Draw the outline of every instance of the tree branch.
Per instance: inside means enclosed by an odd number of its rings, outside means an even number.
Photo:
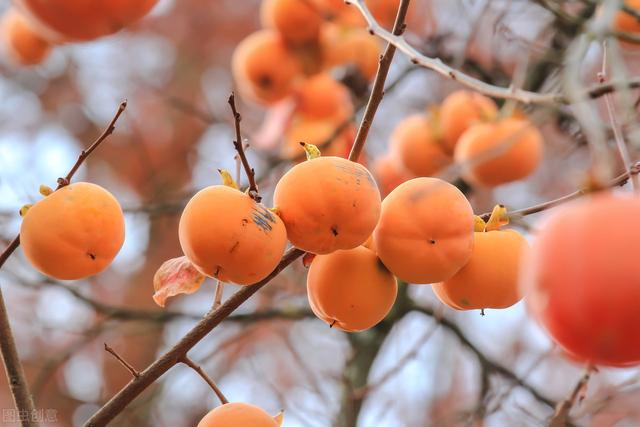
[[[569,412],[576,402],[580,403],[584,394],[591,375],[594,371],[593,366],[588,366],[580,379],[572,391],[569,397],[561,402],[558,403],[555,413],[547,425],[549,427],[565,427],[569,420]]]
[[[384,95],[384,87],[387,75],[397,48],[393,44],[389,43],[386,48],[384,53],[380,60],[378,68],[368,102],[365,108],[365,111],[349,156],[349,160],[357,161],[362,151],[377,110],[381,102]],[[401,35],[406,27],[404,23],[409,6],[410,0],[402,0],[398,9],[393,28],[393,34],[397,36]]]
[[[233,143],[248,179],[249,185],[248,195],[259,204],[261,198],[258,193],[258,189],[255,178],[255,170],[250,166],[245,153],[242,140],[240,124],[241,120],[241,115],[238,113],[235,102],[235,96],[233,92],[228,98],[228,102],[232,111],[234,118],[236,137]]]
[[[171,368],[180,362],[190,349],[194,346],[236,309],[260,289],[267,284],[291,263],[303,255],[303,251],[292,247],[285,254],[279,264],[270,275],[261,281],[251,286],[244,286],[234,294],[218,309],[210,312],[197,324],[176,344],[162,356],[141,372],[139,377],[132,380],[112,398],[85,423],[85,427],[95,427],[104,426],[113,419],[123,410],[142,392]]]

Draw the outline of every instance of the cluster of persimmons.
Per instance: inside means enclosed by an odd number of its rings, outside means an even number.
[[[401,183],[415,177],[435,176],[451,168],[456,168],[467,182],[475,186],[493,187],[525,178],[535,171],[542,159],[543,151],[543,139],[537,128],[521,113],[502,115],[493,100],[483,95],[471,91],[459,90],[448,95],[440,106],[430,106],[428,110],[409,116],[397,125],[391,136],[388,153],[379,159],[374,166],[374,171],[379,180],[383,193],[388,193]]]
[[[381,47],[364,28],[362,20],[339,0],[264,0],[262,8],[263,28],[240,43],[231,64],[238,88],[247,99],[269,106],[286,98],[295,99],[295,113],[284,135],[283,153],[294,158],[305,151],[307,159],[293,165],[276,183],[272,208],[264,205],[254,192],[242,191],[226,171],[221,171],[222,183],[199,190],[186,204],[177,229],[184,262],[169,261],[162,280],[175,287],[176,282],[190,281],[190,293],[207,277],[240,285],[252,285],[268,277],[278,266],[289,243],[311,255],[306,287],[310,306],[315,315],[332,327],[347,332],[365,331],[382,321],[392,308],[397,294],[397,280],[412,284],[431,284],[438,299],[456,310],[506,309],[525,296],[530,312],[569,356],[583,363],[617,366],[640,363],[640,309],[640,265],[629,251],[640,238],[640,199],[604,188],[557,208],[543,221],[531,247],[523,235],[512,229],[505,229],[509,216],[503,205],[496,206],[487,221],[475,214],[463,191],[436,175],[453,166],[472,187],[493,187],[528,177],[542,160],[543,138],[534,124],[522,114],[501,114],[493,100],[479,93],[460,91],[450,94],[439,106],[404,119],[393,132],[388,154],[374,164],[377,181],[364,164],[345,159],[353,140],[353,128],[345,125],[355,110],[348,90],[329,73],[336,66],[351,65],[368,80],[374,76]],[[106,190],[94,184],[79,182],[58,189],[40,188],[45,199],[24,208],[20,237],[25,257],[41,273],[62,280],[81,279],[103,271],[118,253],[124,241],[124,217],[118,201]],[[48,26],[48,33],[76,40],[90,39],[112,31],[144,14],[154,1],[143,2],[123,16],[101,12],[98,23],[66,29],[68,15],[45,8],[46,2],[23,0],[18,3]],[[228,403],[213,410],[202,419],[198,427],[229,426],[276,427],[282,420],[246,403]],[[370,1],[376,19],[388,26],[395,13],[397,1]],[[337,141],[322,154],[317,146],[332,139]],[[178,285],[168,296],[187,291],[184,283]]]
[[[10,59],[17,64],[26,65],[34,65],[43,61],[48,55],[54,45],[69,42],[88,41],[114,33],[138,20],[148,13],[158,0],[115,1],[105,0],[81,1],[55,0],[15,0],[13,6],[8,9],[2,17],[0,24],[3,48]]]

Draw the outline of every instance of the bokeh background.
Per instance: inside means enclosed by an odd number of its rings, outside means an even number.
[[[220,182],[216,168],[235,169],[231,115],[226,100],[234,88],[229,61],[237,43],[259,27],[259,0],[161,0],[149,16],[129,29],[97,41],[58,47],[42,65],[22,69],[0,59],[0,240],[6,245],[20,229],[19,207],[37,200],[39,184],[53,186],[108,123],[121,100],[128,99],[128,107],[115,132],[80,169],[76,179],[99,183],[118,197],[126,213],[127,238],[122,250],[108,271],[87,280],[62,284],[37,275],[18,251],[0,272],[0,284],[5,294],[18,347],[38,408],[55,410],[50,426],[79,426],[130,379],[129,373],[103,350],[106,342],[139,370],[147,366],[175,342],[211,307],[215,284],[208,280],[198,293],[173,299],[164,310],[153,303],[153,274],[164,260],[181,255],[177,237],[178,217],[189,196],[202,187]],[[295,263],[196,346],[190,354],[217,383],[231,401],[249,401],[274,414],[284,408],[286,427],[509,426],[540,426],[552,415],[554,403],[567,397],[584,369],[569,362],[527,315],[524,303],[505,310],[488,310],[484,317],[477,312],[456,312],[437,302],[429,286],[401,286],[398,302],[388,319],[370,331],[348,335],[332,329],[311,315],[306,298],[304,265]],[[560,84],[556,75],[571,35],[541,1],[414,0],[418,12],[410,21],[407,38],[425,52],[497,85],[515,84],[535,90],[551,90]],[[526,207],[575,190],[589,161],[582,134],[575,122],[556,111],[542,123],[547,153],[543,167],[529,180],[489,190],[474,190],[470,197],[476,212],[486,212],[498,201],[512,208]],[[119,426],[190,427],[219,402],[206,384],[190,369],[177,365],[131,404],[113,424]],[[389,135],[401,118],[440,101],[458,85],[429,71],[415,68],[398,53],[388,81],[399,81],[383,100],[366,148],[370,162],[386,150]],[[602,369],[590,382],[586,399],[572,412],[583,426],[640,426],[640,372],[636,369]],[[277,160],[277,152],[250,147],[249,156],[258,173],[266,203],[270,203],[273,185],[290,164]],[[242,124],[249,143],[264,132],[265,109],[241,100]],[[595,81],[602,55],[595,45],[577,77],[586,84]],[[4,374],[0,380],[0,408],[13,408]],[[515,224],[525,232],[536,226],[538,215]],[[633,71],[638,56],[631,52],[623,58],[628,73]],[[225,297],[237,289],[230,285],[225,288]]]

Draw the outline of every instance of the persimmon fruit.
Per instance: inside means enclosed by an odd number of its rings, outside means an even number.
[[[77,182],[59,189],[33,205],[27,212],[22,221],[20,232],[21,246],[28,261],[44,275],[61,280],[76,280],[97,274],[106,269],[118,253],[124,242],[125,231],[124,218],[120,205],[113,195],[103,188],[95,184],[83,182]]]
[[[4,15],[0,24],[3,40],[8,53],[11,59],[17,63],[23,65],[33,65],[41,63],[49,54],[51,50],[51,44],[39,34],[22,14],[18,11],[14,9],[10,9]]]
[[[16,0],[16,4],[37,24],[41,32],[53,40],[60,41],[86,41],[114,33],[142,18],[150,11],[158,0],[20,0]]]
[[[448,95],[443,101],[439,110],[439,116],[444,148],[451,154],[454,150],[459,139],[471,126],[475,124],[494,120],[498,114],[498,110],[496,105],[493,100],[481,94],[472,91],[460,90]]]
[[[640,363],[640,266],[634,249],[640,238],[640,197],[629,195],[619,195],[606,191],[555,208],[541,225],[532,246],[532,252],[521,277],[522,287],[531,313],[555,341],[578,360],[597,365],[621,366]]]
[[[323,53],[326,68],[330,68],[349,65],[355,67],[364,78],[371,81],[375,76],[377,71],[381,49],[381,45],[378,39],[370,34],[365,28],[353,28],[345,29],[336,25],[325,25],[322,32],[320,41]]]
[[[279,427],[274,418],[262,409],[256,406],[250,404],[238,402],[232,402],[217,407],[212,410],[203,417],[196,427]]]
[[[242,95],[256,102],[268,105],[275,103],[292,94],[295,86],[302,75],[301,65],[293,53],[286,45],[283,38],[273,30],[266,29],[253,33],[239,43],[233,54],[232,61],[232,72],[238,88]]]
[[[374,232],[375,245],[378,255],[389,270],[400,279],[409,283],[422,284],[435,283],[449,279],[465,265],[472,255],[474,231],[474,218],[471,206],[461,191],[445,181],[435,178],[421,177],[407,181],[400,185],[384,199],[379,222]]]
[[[640,23],[637,18],[623,10],[619,10],[616,14],[613,23],[613,27],[616,31],[620,32],[627,33],[634,35],[640,34]],[[636,11],[640,11],[640,0],[626,0],[622,3],[627,6],[636,10]],[[626,45],[631,43],[624,42],[625,46]]]
[[[288,171],[276,185],[274,193],[274,204],[286,227],[288,237],[293,245],[308,252],[324,254],[340,249],[351,249],[363,244],[375,227],[380,215],[380,194],[376,184],[369,171],[361,164],[339,157],[328,156],[315,158],[299,163]]]
[[[467,181],[478,186],[493,187],[506,183],[522,179],[533,173],[541,162],[543,154],[543,138],[540,132],[530,121],[516,118],[508,118],[492,123],[487,123],[475,125],[462,135],[455,151],[454,158],[462,170],[462,175]]]
[[[369,329],[384,319],[392,307],[397,295],[397,285],[394,277],[381,262],[373,251],[363,246],[348,250],[339,250],[329,254],[316,256],[311,263],[307,279],[307,287],[309,302],[314,314],[332,327],[348,332],[354,332]]]
[[[277,30],[287,42],[293,45],[302,45],[318,41],[322,19],[321,12],[310,2],[302,0],[263,0],[261,8],[261,19],[262,23],[265,28],[273,28]]]
[[[408,117],[398,124],[391,136],[390,148],[391,156],[397,160],[399,166],[403,165],[408,171],[417,176],[433,176],[452,162],[452,158],[443,149],[439,139],[434,118],[425,114],[415,114]]]
[[[300,114],[308,118],[314,118],[318,119],[331,118],[336,122],[336,127],[342,121],[347,120],[353,113],[353,104],[348,89],[342,84],[326,73],[321,73],[310,77],[298,87],[295,96],[297,102],[296,111]]]
[[[402,183],[414,178],[416,177],[401,166],[389,155],[385,155],[385,156],[378,158],[373,165],[373,172],[375,176],[381,193],[383,197],[388,194]]]
[[[517,303],[521,298],[519,287],[520,268],[528,248],[528,244],[525,238],[514,230],[495,230],[474,233],[474,246],[471,257],[467,263],[452,277],[442,282],[433,285],[433,289],[437,297],[445,304],[458,310],[485,309],[491,308],[500,309],[509,307]]]
[[[274,270],[283,255],[287,240],[285,227],[280,218],[260,203],[255,202],[249,195],[225,185],[214,185],[201,190],[192,197],[185,207],[179,222],[179,239],[183,252],[199,271],[207,276],[226,282],[231,282],[241,285],[249,285],[261,280]]]

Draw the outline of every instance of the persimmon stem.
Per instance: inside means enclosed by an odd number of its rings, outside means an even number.
[[[216,285],[214,301],[213,309],[215,310],[219,308],[222,303],[222,296],[224,288],[224,282],[217,280]]]
[[[104,349],[109,353],[114,356],[115,359],[129,371],[134,378],[138,378],[140,377],[140,373],[129,363],[122,357],[112,348],[106,343],[104,343]]]
[[[377,110],[381,102],[384,95],[384,87],[387,76],[397,48],[389,42],[379,62],[378,69],[374,81],[370,96],[353,145],[349,156],[349,160],[358,161],[363,149]],[[405,20],[409,6],[410,0],[402,0],[399,7],[395,20],[393,28],[393,34],[397,36],[401,35],[404,31],[405,27]]]
[[[258,189],[255,178],[255,170],[250,165],[247,159],[242,140],[240,124],[242,118],[236,107],[235,98],[235,94],[232,92],[228,99],[228,102],[233,113],[236,137],[233,143],[247,176],[249,184],[249,188],[248,192],[249,196],[257,202],[261,202],[261,197],[258,192]]]
[[[185,355],[181,358],[180,362],[186,365],[196,372],[211,388],[214,392],[220,401],[222,405],[229,403],[228,399],[227,399],[223,393],[217,385],[206,373],[199,365],[192,361],[189,357]]]

